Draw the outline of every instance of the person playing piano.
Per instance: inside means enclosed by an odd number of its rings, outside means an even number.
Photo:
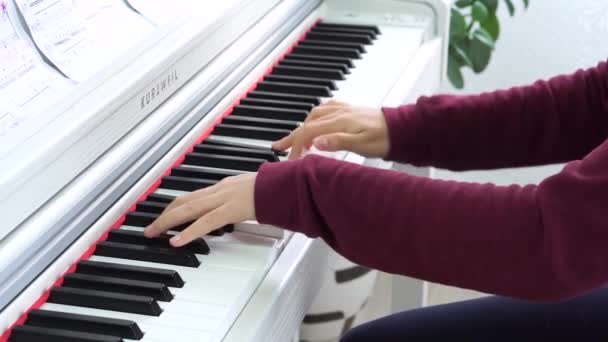
[[[315,108],[303,126],[273,146],[279,150],[291,148],[290,161],[264,164],[258,173],[228,178],[216,185],[178,198],[145,232],[151,237],[179,224],[197,219],[194,224],[171,240],[174,246],[181,246],[225,224],[254,219],[315,237],[321,237],[338,252],[354,262],[380,270],[498,295],[475,300],[418,309],[389,316],[352,329],[342,341],[388,341],[453,339],[470,341],[545,340],[558,336],[569,340],[607,340],[608,290],[599,288],[608,281],[608,78],[608,64],[604,62],[595,67],[526,86],[469,96],[440,95],[421,98],[414,104],[380,110],[355,107],[334,101]],[[568,162],[562,171],[535,185],[500,186],[439,180],[362,166],[313,155],[300,158],[310,144],[321,150],[349,150],[367,156],[417,165],[459,170],[490,169]]]

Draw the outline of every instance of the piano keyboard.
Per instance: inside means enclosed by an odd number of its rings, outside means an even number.
[[[381,30],[373,26],[335,24],[318,22],[232,109],[214,129],[211,135],[197,144],[161,179],[157,188],[151,191],[105,235],[96,244],[91,255],[80,260],[43,298],[43,303],[29,311],[0,341],[81,341],[85,342],[134,341],[169,342],[177,337],[184,341],[216,341],[222,339],[276,258],[280,243],[278,239],[235,230],[233,225],[223,227],[179,249],[170,248],[168,238],[189,224],[181,225],[155,239],[143,238],[143,228],[152,222],[176,196],[210,186],[227,177],[257,170],[264,163],[285,160],[286,153],[271,151],[270,143],[286,136],[300,125],[313,107],[345,90],[354,75],[365,76],[357,67],[383,43]],[[377,54],[374,59],[384,57]]]

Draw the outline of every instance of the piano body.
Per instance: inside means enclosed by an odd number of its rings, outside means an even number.
[[[50,108],[41,108],[35,119],[0,138],[0,341],[159,341],[290,341],[326,276],[329,248],[321,241],[250,222],[228,226],[181,251],[167,249],[165,239],[142,240],[141,230],[175,197],[232,175],[256,170],[262,162],[275,162],[286,158],[269,150],[270,142],[296,128],[313,106],[330,98],[367,106],[396,106],[437,90],[446,68],[449,1],[437,0],[232,0],[203,2],[191,0],[197,10],[160,14],[153,31],[61,97]],[[392,167],[391,163],[367,159],[351,153],[330,153],[330,157],[378,167]]]

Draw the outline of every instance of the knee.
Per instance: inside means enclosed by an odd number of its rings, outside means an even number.
[[[366,342],[371,341],[369,336],[368,335],[368,331],[365,327],[365,325],[361,326],[354,327],[349,330],[341,337],[340,342]]]

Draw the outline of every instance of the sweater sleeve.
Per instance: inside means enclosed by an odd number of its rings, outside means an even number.
[[[256,179],[255,194],[256,215],[259,221],[303,233],[310,237],[321,237],[338,252],[354,262],[384,271],[495,294],[542,301],[566,298],[584,292],[608,281],[608,141],[581,160],[569,163],[560,173],[548,178],[537,186],[497,186],[490,184],[461,183],[417,177],[395,171],[375,169],[311,155],[301,160],[263,165]]]
[[[426,165],[455,170],[480,169],[525,166],[563,162],[581,158],[602,142],[608,134],[608,66],[604,61],[596,67],[578,71],[571,75],[558,76],[547,81],[538,81],[532,85],[469,96],[438,95],[431,97],[421,97],[416,103],[396,108],[383,108],[389,129],[390,149],[387,159],[421,166]]]

